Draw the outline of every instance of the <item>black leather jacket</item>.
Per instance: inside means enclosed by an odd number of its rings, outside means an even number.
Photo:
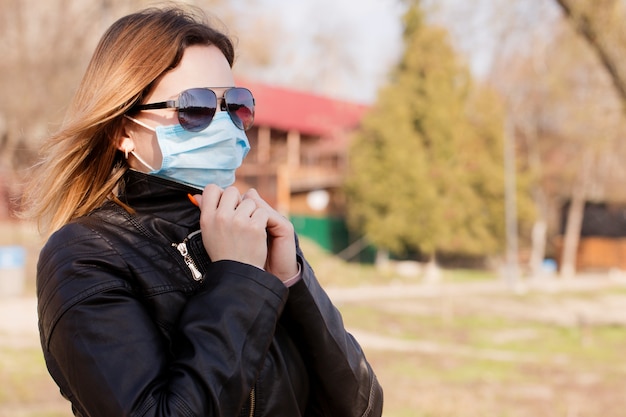
[[[211,262],[203,248],[199,228],[199,210],[188,201],[187,193],[196,191],[176,183],[129,170],[121,199],[136,211],[132,215],[113,201],[53,233],[40,255],[37,280],[39,323],[43,352],[50,373],[78,416],[288,416],[376,417],[382,415],[382,391],[357,342],[345,330],[340,315],[319,284],[298,248],[303,279],[289,289],[272,275],[257,268],[233,261]]]

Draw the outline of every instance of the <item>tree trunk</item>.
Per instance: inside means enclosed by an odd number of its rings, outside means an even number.
[[[573,278],[576,272],[577,254],[582,226],[585,205],[593,168],[593,156],[588,152],[583,155],[579,172],[579,181],[574,185],[569,209],[568,210],[567,221],[563,245],[560,274],[562,278]]]
[[[532,278],[539,278],[542,274],[543,262],[545,255],[547,232],[547,223],[545,219],[540,217],[535,222],[532,229],[531,244],[532,242],[531,254],[529,264]]]
[[[560,276],[565,279],[574,277],[576,271],[577,253],[584,211],[585,201],[585,193],[583,187],[578,186],[572,196],[571,202],[568,211],[566,228],[565,232],[562,252],[560,272]]]
[[[377,249],[375,261],[375,265],[378,270],[387,270],[389,267],[390,262],[390,258],[389,251],[384,249]]]
[[[436,254],[433,254],[428,261],[425,266],[423,278],[425,283],[436,283],[440,282],[441,278],[441,271],[437,261]]]
[[[537,183],[532,191],[533,199],[537,214],[537,217],[533,226],[531,236],[531,254],[529,262],[530,278],[539,278],[543,273],[543,264],[545,257],[547,234],[547,228],[548,206],[546,194],[542,188],[541,183]],[[525,133],[528,143],[528,163],[532,170],[538,177],[542,176],[543,169],[541,157],[539,150],[538,127],[536,123],[532,123],[532,128],[525,129]]]

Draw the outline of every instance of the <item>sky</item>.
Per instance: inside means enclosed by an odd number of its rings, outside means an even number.
[[[230,5],[238,6],[242,21],[252,22],[261,15],[266,19],[271,16],[281,27],[276,29],[286,33],[285,39],[279,39],[274,47],[277,51],[278,61],[286,64],[272,67],[255,74],[259,81],[301,88],[348,100],[371,103],[376,99],[377,91],[385,82],[388,74],[402,52],[402,26],[401,21],[405,8],[403,0],[231,0]],[[545,19],[555,7],[553,1],[532,2],[520,0],[422,0],[423,6],[429,10],[428,17],[432,23],[446,27],[450,33],[452,43],[477,78],[488,77],[494,53],[502,44],[503,37],[511,35],[514,28],[521,37],[541,26]],[[312,39],[319,34],[329,34],[338,37],[326,51],[315,53]],[[317,71],[313,80],[305,76],[312,71]],[[333,62],[334,67],[324,69],[327,61]]]
[[[308,65],[324,65],[324,63],[298,62],[296,56],[306,59],[311,56],[304,53],[293,53],[296,49],[311,47],[311,39],[318,33],[340,34],[336,53],[345,55],[347,66],[341,73],[348,73],[333,83],[330,76],[325,76],[326,94],[361,102],[371,102],[375,99],[376,91],[401,51],[401,17],[403,10],[399,0],[299,0],[295,1],[275,0],[256,0],[254,8],[248,8],[248,12],[255,16],[242,16],[242,19],[254,18],[261,13],[276,19],[290,36],[275,48],[283,48],[283,56],[289,56],[292,64],[270,69],[267,74],[259,74],[263,81],[280,83],[294,76],[293,71]],[[248,0],[240,3],[243,8],[252,2]]]

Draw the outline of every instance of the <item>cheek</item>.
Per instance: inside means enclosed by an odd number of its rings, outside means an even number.
[[[162,165],[162,153],[157,140],[156,133],[145,129],[136,138],[135,142],[136,146],[136,150],[147,163],[157,171]],[[165,126],[178,124],[177,112],[167,109],[142,113],[142,120],[152,126]]]
[[[159,169],[161,167],[162,163],[162,153],[157,141],[156,136],[156,134],[154,134],[151,141],[149,145],[152,158],[152,165],[155,169]]]
[[[143,134],[135,139],[135,151],[152,167],[157,170],[161,167],[162,161],[162,154],[156,137],[156,133],[148,132]]]

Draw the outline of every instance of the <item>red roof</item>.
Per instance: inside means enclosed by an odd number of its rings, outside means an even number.
[[[368,110],[368,106],[351,102],[338,100],[306,92],[268,85],[239,79],[237,84],[249,88],[254,95],[256,104],[254,125],[259,126],[264,126],[285,131],[296,130],[304,134],[319,136],[331,136],[338,130],[345,130],[355,128],[360,122],[364,114]]]

